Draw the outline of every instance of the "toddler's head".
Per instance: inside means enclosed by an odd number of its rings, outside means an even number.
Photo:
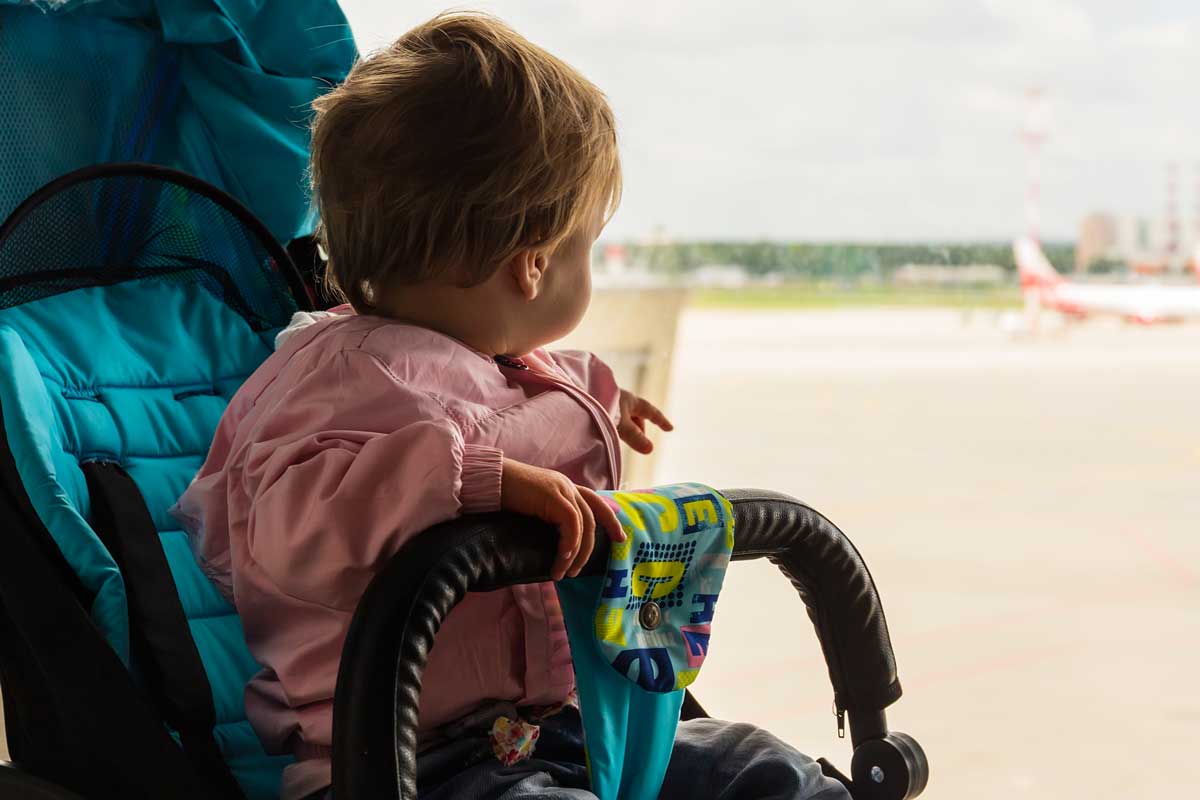
[[[564,335],[577,325],[590,299],[590,251],[620,196],[620,171],[613,115],[602,92],[575,70],[492,17],[474,13],[446,13],[408,32],[387,49],[358,63],[343,84],[315,102],[311,174],[322,220],[321,240],[329,258],[328,279],[360,313],[386,314],[432,327],[497,353],[521,354]]]

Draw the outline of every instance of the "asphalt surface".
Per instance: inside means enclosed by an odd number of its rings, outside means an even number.
[[[670,408],[678,430],[664,441],[657,478],[777,489],[807,500],[837,522],[863,552],[883,597],[906,694],[889,713],[894,728],[913,734],[926,748],[932,768],[929,799],[1179,797],[1200,740],[1200,621],[1200,326],[1145,328],[1094,322],[1034,338],[1013,338],[995,315],[932,311],[841,311],[796,313],[690,312],[683,320]],[[714,716],[757,722],[811,754],[849,766],[849,744],[836,738],[828,679],[813,632],[791,587],[768,563],[734,564],[717,614],[710,657],[693,690]]]

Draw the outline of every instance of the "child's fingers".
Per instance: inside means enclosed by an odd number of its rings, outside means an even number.
[[[581,494],[593,513],[598,528],[602,529],[611,541],[618,542],[625,542],[626,536],[615,513],[610,505],[599,495],[594,491],[584,487],[580,487]]]
[[[566,573],[570,578],[578,575],[590,556],[594,546],[595,519],[592,511],[578,490],[576,490],[574,499],[582,519],[582,523],[580,541],[573,559]]]
[[[639,397],[635,406],[634,412],[634,416],[645,418],[650,420],[661,429],[665,431],[669,431],[673,430],[673,425],[661,410],[643,398]]]
[[[647,454],[653,451],[653,444],[647,436],[632,420],[627,419],[622,421],[618,428],[618,432],[622,440],[636,451],[642,454]]]
[[[559,530],[559,544],[557,557],[552,570],[552,578],[559,581],[564,577],[569,565],[571,565],[580,545],[583,524],[579,509],[570,497],[560,495],[556,497],[549,521],[555,524]]]

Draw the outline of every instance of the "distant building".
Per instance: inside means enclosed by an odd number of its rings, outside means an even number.
[[[1120,235],[1118,220],[1111,214],[1099,212],[1086,215],[1082,222],[1075,250],[1075,272],[1086,272],[1091,265],[1098,261],[1105,261],[1114,259]]]
[[[1007,281],[1009,276],[1006,270],[999,265],[987,264],[941,265],[906,264],[898,268],[892,275],[892,281],[899,285],[922,286],[945,286],[998,285]]]
[[[1166,217],[1151,218],[1133,215],[1118,215],[1102,212],[1093,212],[1084,217],[1081,223],[1076,249],[1076,271],[1083,271],[1100,261],[1125,263],[1136,272],[1154,272],[1183,269],[1188,257],[1200,243],[1200,226],[1173,226]]]
[[[642,265],[629,262],[626,247],[617,243],[608,243],[603,246],[600,260],[593,271],[593,285],[598,289],[620,289],[642,287],[654,287],[666,285],[669,281],[666,276],[651,272]]]
[[[626,250],[623,245],[615,243],[607,243],[603,249],[603,259],[600,267],[607,272],[614,274],[620,274],[624,272],[628,269]]]
[[[711,288],[742,288],[751,283],[751,277],[744,267],[736,265],[720,265],[715,264],[702,266],[690,272],[688,281],[695,286]]]

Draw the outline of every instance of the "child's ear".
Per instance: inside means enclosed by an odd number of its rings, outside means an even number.
[[[509,269],[519,292],[528,301],[534,300],[538,295],[550,260],[544,251],[532,248],[521,251],[512,258],[509,264]]]

